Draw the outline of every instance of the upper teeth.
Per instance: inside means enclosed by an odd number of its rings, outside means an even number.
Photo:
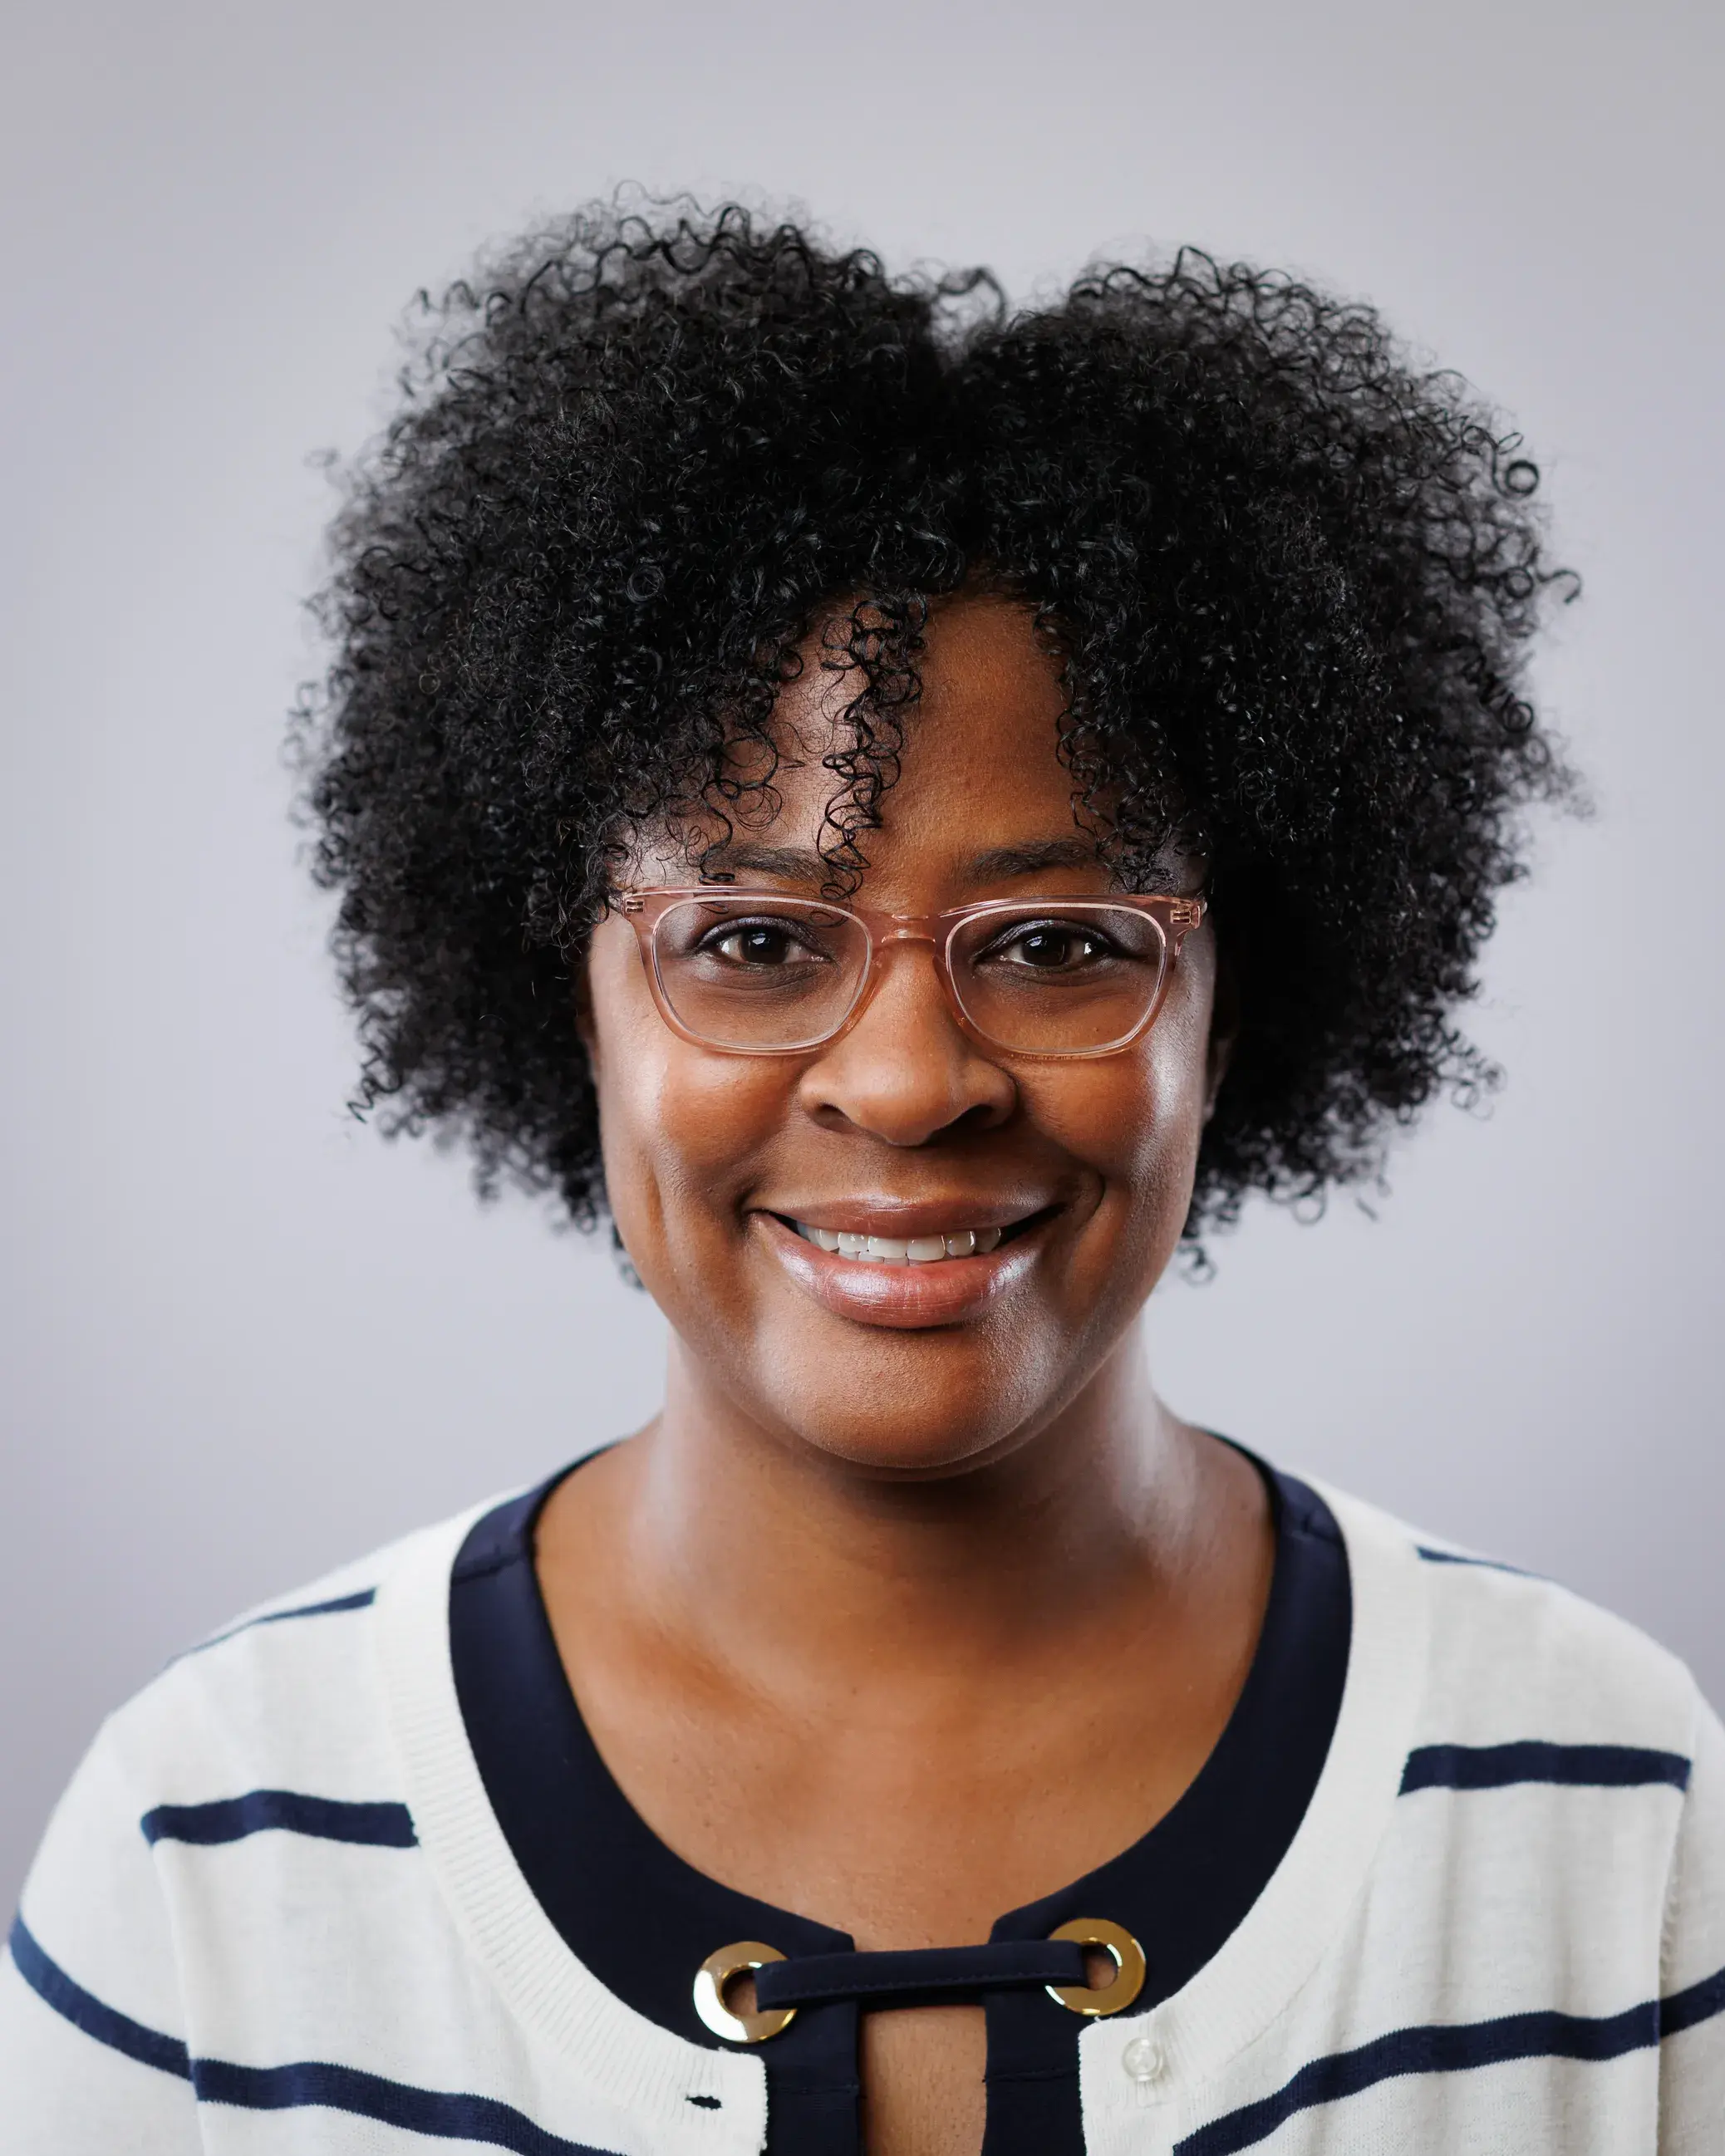
[[[901,1265],[929,1262],[945,1258],[960,1258],[991,1252],[1001,1242],[1003,1230],[998,1227],[906,1239],[860,1235],[828,1229],[798,1221],[793,1223],[798,1235],[827,1251],[853,1259]]]

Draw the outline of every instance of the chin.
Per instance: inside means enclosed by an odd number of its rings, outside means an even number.
[[[961,1477],[985,1467],[1014,1449],[1016,1433],[978,1432],[972,1438],[933,1445],[923,1433],[904,1432],[902,1445],[893,1445],[891,1435],[876,1426],[864,1431],[835,1434],[824,1430],[798,1433],[808,1448],[850,1474],[885,1482],[927,1482]]]
[[[780,1427],[797,1445],[843,1468],[887,1480],[927,1480],[965,1475],[1003,1457],[1028,1439],[1046,1417],[1012,1382],[966,1373],[946,1384],[931,1383],[926,1368],[906,1383],[906,1373],[845,1373],[835,1368],[820,1399],[778,1398]]]

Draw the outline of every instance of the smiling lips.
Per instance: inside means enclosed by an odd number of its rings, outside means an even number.
[[[955,1324],[974,1317],[1029,1271],[1053,1209],[1024,1209],[1014,1219],[975,1226],[944,1225],[931,1209],[920,1208],[903,1219],[870,1215],[869,1209],[845,1207],[838,1215],[852,1224],[841,1228],[770,1211],[757,1215],[778,1258],[796,1283],[834,1315],[871,1325],[905,1330]],[[916,1231],[896,1235],[876,1232],[891,1225]]]

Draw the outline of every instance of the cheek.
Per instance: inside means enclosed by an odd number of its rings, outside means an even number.
[[[1098,1173],[1117,1201],[1127,1204],[1153,1197],[1169,1178],[1189,1180],[1203,1127],[1205,1093],[1204,1038],[1202,1030],[1170,1012],[1135,1050],[1058,1069],[1050,1081],[1027,1084],[1036,1119],[1052,1137]]]
[[[1025,1086],[1026,1106],[1045,1134],[1090,1173],[1096,1200],[1070,1250],[1069,1306],[1085,1312],[1105,1327],[1147,1298],[1174,1255],[1188,1219],[1206,1102],[1208,1012],[1183,1004],[1164,1009],[1147,1040],[1129,1054],[1068,1066]]]
[[[609,1126],[619,1126],[637,1172],[691,1199],[726,1202],[747,1183],[760,1148],[783,1129],[789,1095],[782,1073],[766,1060],[730,1059],[707,1054],[669,1036],[655,1057],[634,1057],[613,1099],[601,1092],[601,1116],[609,1154]]]
[[[786,1075],[773,1060],[718,1055],[687,1045],[660,1020],[630,951],[626,963],[594,963],[590,990],[595,1071],[608,1198],[624,1241],[638,1267],[649,1262],[653,1254],[711,1242],[738,1225],[735,1199],[747,1183],[757,1151],[782,1128],[789,1102]]]

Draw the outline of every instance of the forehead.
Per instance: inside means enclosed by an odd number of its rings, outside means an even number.
[[[915,660],[917,694],[898,722],[881,721],[862,701],[865,676],[846,659],[845,613],[803,647],[802,671],[783,686],[766,731],[732,742],[722,786],[634,836],[627,874],[656,883],[787,884],[925,911],[1026,888],[1076,892],[1114,887],[1118,871],[1097,840],[1106,834],[1107,803],[1087,794],[1081,806],[1060,745],[1065,696],[1058,661],[1039,637],[1032,609],[999,597],[959,595],[934,606]],[[1134,865],[1133,880],[1143,889],[1186,888],[1202,870],[1171,824],[1151,860]]]
[[[1026,840],[1076,839],[1070,777],[1058,752],[1064,699],[1056,663],[1038,644],[1029,609],[998,599],[963,598],[934,608],[916,663],[921,693],[896,727],[887,786],[877,802],[880,828],[866,836],[870,863],[881,866],[901,851],[966,852]],[[770,825],[776,838],[814,839],[839,812],[860,744],[857,726],[846,711],[863,686],[860,677],[815,646],[801,673],[781,691],[773,732],[778,760],[769,799],[746,819],[752,834]]]

